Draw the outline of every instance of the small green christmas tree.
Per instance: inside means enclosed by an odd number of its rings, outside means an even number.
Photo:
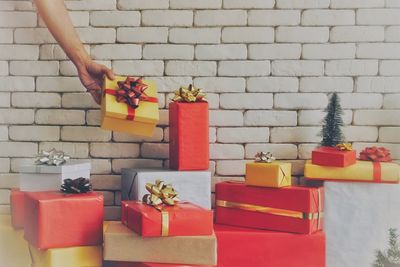
[[[322,137],[321,146],[328,146],[333,147],[343,142],[344,136],[342,132],[343,120],[342,118],[343,112],[342,108],[340,104],[340,100],[337,93],[333,93],[330,99],[329,103],[327,107],[324,111],[326,112],[326,116],[323,120],[323,125],[322,130],[320,134]]]
[[[397,233],[397,229],[392,228],[390,229],[389,230],[389,249],[388,249],[384,252],[383,252],[379,250],[376,252],[376,259],[373,266],[376,267],[400,267],[400,245],[398,239],[399,235]]]

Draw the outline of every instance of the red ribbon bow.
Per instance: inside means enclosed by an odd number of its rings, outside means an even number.
[[[377,162],[391,162],[392,160],[389,150],[383,147],[367,147],[369,148],[365,148],[360,154],[360,160],[370,161]]]

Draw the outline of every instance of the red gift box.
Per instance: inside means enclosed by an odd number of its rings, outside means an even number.
[[[221,224],[236,226],[287,232],[309,234],[322,229],[323,193],[323,188],[313,188],[292,186],[279,189],[275,188],[257,187],[247,186],[243,183],[233,182],[223,182],[216,185],[216,223]]]
[[[130,262],[114,262],[110,263],[107,264],[106,267],[211,267],[213,266],[199,265],[189,265],[183,264],[185,265],[179,264],[172,264],[152,263],[148,263]]]
[[[342,151],[335,147],[329,147],[323,146],[316,149],[312,151],[312,163],[318,165],[324,166],[339,167],[346,167],[352,165],[356,163],[356,150],[346,151],[347,150]]]
[[[10,200],[11,206],[11,214],[12,224],[15,229],[23,229],[24,227],[24,195],[26,194],[18,189],[14,188],[12,189],[11,190]]]
[[[208,102],[189,103],[173,102],[169,104],[169,123],[170,127],[169,132],[169,150],[170,168],[177,170],[207,170],[209,167],[209,121]]]
[[[161,211],[149,205],[140,202],[128,201],[122,203],[121,207],[121,215],[122,222],[135,232],[145,237],[176,236],[199,236],[204,235],[208,236],[213,234],[213,212],[190,203],[178,203],[173,206],[164,206]]]
[[[249,229],[219,225],[215,225],[214,229],[217,236],[218,244],[218,267],[299,267],[325,267],[325,234],[321,231],[315,233],[310,235],[302,235],[253,229]]]
[[[103,235],[103,206],[104,200],[102,195],[93,192],[81,194],[64,194],[60,192],[55,192],[50,191],[46,192],[30,192],[25,193],[25,219],[27,223],[25,225],[25,238],[30,244],[39,249],[60,248],[79,246],[93,246],[102,245]]]

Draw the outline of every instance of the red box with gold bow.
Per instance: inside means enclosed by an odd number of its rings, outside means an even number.
[[[215,225],[214,229],[217,236],[218,246],[218,267],[300,267],[325,267],[325,234],[321,231],[308,235],[302,235],[289,233],[250,229],[220,225]]]
[[[25,223],[25,238],[30,244],[39,249],[62,248],[80,246],[91,246],[102,245],[103,238],[103,196],[97,193],[70,194],[66,194],[59,192],[48,191],[46,192],[25,192],[25,220],[30,223]]]
[[[213,232],[213,212],[190,203],[184,202],[178,203],[173,206],[164,206],[159,209],[149,205],[140,202],[130,201],[126,201],[121,204],[121,217],[122,223],[126,224],[131,230],[144,237],[177,236],[210,236]]]
[[[11,208],[11,214],[12,224],[15,229],[20,229],[24,228],[24,199],[24,195],[26,194],[18,189],[14,188],[12,189],[11,190],[10,200]]]
[[[274,188],[259,187],[247,186],[243,183],[237,182],[224,182],[216,184],[216,223],[228,225],[287,232],[307,234],[322,230],[323,218],[324,199],[323,188],[313,188],[293,186],[278,189]]]
[[[312,151],[312,163],[318,165],[322,166],[341,167],[346,167],[352,165],[356,163],[356,150],[350,150],[342,149],[335,147],[329,147],[323,146],[316,149]]]
[[[159,111],[156,86],[154,82],[140,79],[140,78],[116,76],[115,80],[110,80],[106,77],[104,78],[102,108],[102,120],[101,127],[105,129],[124,132],[141,136],[152,136],[155,128],[159,120]]]

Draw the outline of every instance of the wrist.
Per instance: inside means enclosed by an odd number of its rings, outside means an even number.
[[[90,57],[87,52],[83,49],[70,57],[71,60],[78,70],[78,71],[82,69],[86,69],[87,65],[92,61]]]

